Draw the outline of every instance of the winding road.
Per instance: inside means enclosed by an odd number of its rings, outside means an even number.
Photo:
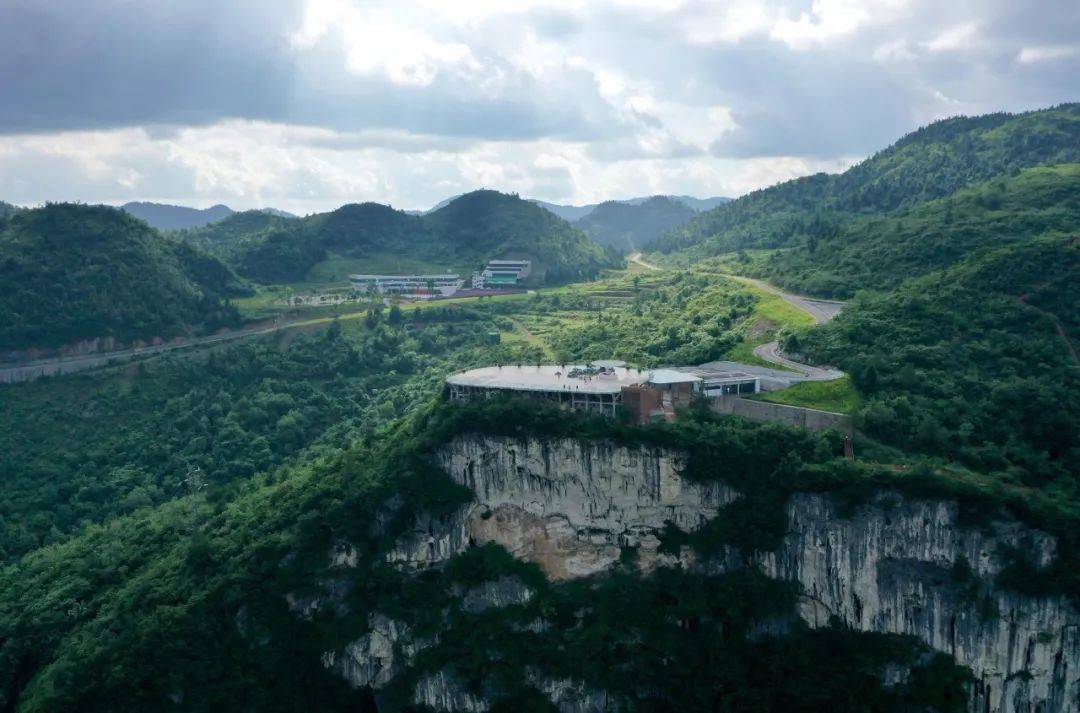
[[[818,299],[789,293],[761,280],[732,275],[731,278],[765,292],[779,296],[791,305],[813,317],[817,324],[823,324],[834,318],[844,308],[845,302]],[[803,374],[806,381],[830,381],[844,377],[844,373],[838,370],[826,367],[816,367],[791,360],[780,354],[778,341],[773,340],[755,348],[754,354],[763,360]]]
[[[730,279],[750,286],[761,291],[778,296],[796,308],[808,314],[819,324],[824,324],[836,316],[845,306],[844,302],[807,297],[786,292],[762,280],[734,275],[724,275]],[[802,374],[805,381],[830,381],[843,377],[844,373],[835,369],[811,366],[786,358],[779,353],[779,345],[777,341],[771,341],[755,348],[754,353],[760,359],[798,373]],[[635,252],[628,255],[628,260],[650,270],[662,269],[644,261],[640,252]]]

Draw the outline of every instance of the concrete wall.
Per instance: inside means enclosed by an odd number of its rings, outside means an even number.
[[[802,427],[815,431],[834,429],[845,431],[851,431],[853,427],[849,416],[807,408],[746,399],[733,395],[728,395],[710,399],[713,409],[717,412],[745,417],[753,420],[773,422]]]

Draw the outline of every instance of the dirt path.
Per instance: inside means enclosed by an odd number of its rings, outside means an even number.
[[[657,271],[661,270],[661,268],[646,262],[642,258],[640,252],[635,252],[628,255],[628,260],[637,264],[650,270]]]

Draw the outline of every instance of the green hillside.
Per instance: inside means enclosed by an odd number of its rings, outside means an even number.
[[[0,310],[6,317],[0,324],[0,349],[23,349],[31,347],[54,347],[93,337],[112,336],[125,340],[172,336],[237,322],[237,314],[225,300],[246,291],[231,270],[209,255],[157,233],[145,223],[113,208],[55,203],[39,209],[21,211],[10,219],[0,233]]]
[[[478,267],[488,259],[503,257],[528,257],[534,260],[537,277],[553,283],[593,277],[600,269],[621,264],[617,256],[597,245],[574,227],[531,202],[493,191],[477,191],[459,197],[432,213],[417,217],[377,203],[349,204],[336,210],[299,219],[278,218],[264,214],[241,213],[198,231],[186,231],[181,237],[230,261],[242,275],[264,283],[304,281],[311,269],[332,255],[359,261],[366,259],[383,264],[389,256],[409,262],[442,264],[449,268],[472,264]]]
[[[663,196],[658,196],[636,204],[608,201],[597,206],[592,212],[575,222],[575,226],[583,231],[599,244],[613,247],[624,252],[649,248],[654,241],[667,232],[690,221],[697,214],[695,210],[675,199]]]
[[[529,201],[494,191],[482,190],[463,195],[440,209],[422,217],[422,221],[433,237],[435,253],[450,258],[456,255],[470,259],[478,265],[488,259],[503,257],[533,259],[534,273],[547,282],[557,283],[594,277],[602,268],[618,266],[622,261],[613,253],[590,241],[586,235],[565,221]]]
[[[959,117],[936,122],[902,138],[893,145],[840,175],[817,174],[760,190],[700,215],[688,224],[665,235],[652,247],[662,253],[683,252],[686,258],[699,258],[745,248],[772,248],[796,245],[831,235],[857,215],[884,214],[950,195],[963,187],[1035,166],[1080,162],[1080,104],[1066,104],[1054,108],[1014,115],[1002,113],[976,117]]]
[[[1,201],[0,202],[0,225],[10,216],[20,209],[17,206]]]
[[[265,211],[250,210],[235,213],[203,227],[181,231],[177,234],[181,239],[217,256],[225,258],[234,253],[243,241],[254,239],[263,232],[292,225],[296,220],[278,216]]]
[[[865,293],[830,323],[790,347],[849,372],[866,401],[859,418],[867,433],[905,449],[947,457],[984,471],[997,471],[1026,484],[1050,487],[1070,501],[1080,498],[1080,368],[1076,350],[1080,340],[1080,240],[1074,235],[1048,236],[978,254],[953,267],[904,284],[893,293]]]
[[[765,276],[798,292],[846,297],[863,288],[890,289],[906,279],[950,266],[977,251],[1022,242],[1046,233],[1074,231],[1080,223],[1080,163],[1052,167],[1034,168],[959,191],[955,195],[879,218],[858,218],[829,236],[809,239],[806,245],[772,254],[760,270]]]

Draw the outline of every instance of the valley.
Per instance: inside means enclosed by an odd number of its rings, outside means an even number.
[[[267,211],[234,212],[206,224],[162,231],[117,209],[66,203],[0,215],[0,453],[0,706],[5,710],[253,710],[454,711],[760,710],[1074,712],[1080,710],[1080,386],[1080,238],[1076,226],[1080,106],[1072,104],[1032,112],[948,119],[920,129],[842,173],[808,176],[705,207],[672,197],[599,204],[570,221],[519,195],[479,189],[419,214],[364,202],[302,217]],[[491,388],[459,377],[503,375]]]

